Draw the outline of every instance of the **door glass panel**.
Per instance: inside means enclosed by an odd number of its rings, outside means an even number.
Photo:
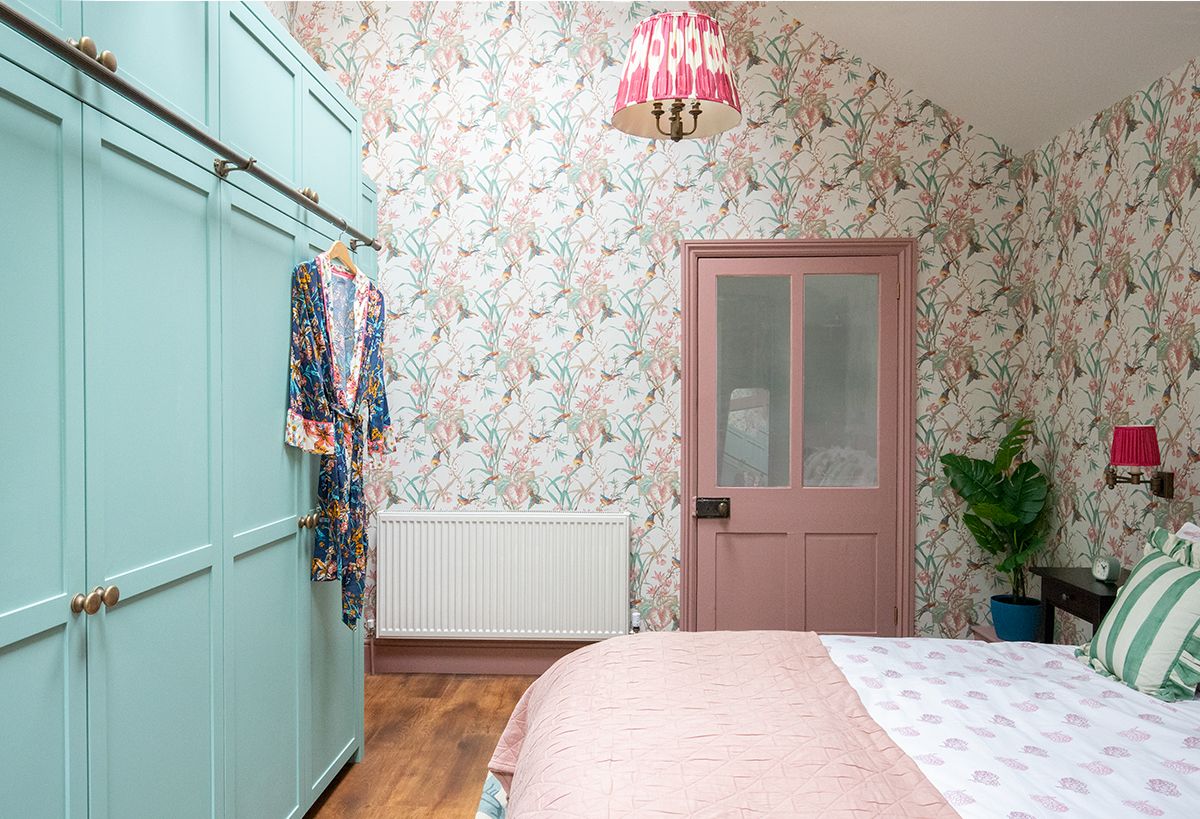
[[[790,381],[791,375],[790,276],[718,276],[717,281],[716,373],[717,389],[717,483],[722,486],[788,486],[790,467]]]
[[[878,326],[878,278],[873,275],[807,275],[804,280],[804,389],[803,428],[804,486],[877,486]]]

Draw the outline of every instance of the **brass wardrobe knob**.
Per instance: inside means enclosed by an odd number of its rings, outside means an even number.
[[[77,593],[71,600],[70,605],[70,609],[73,614],[78,614],[82,613],[84,609],[85,597],[82,593]]]
[[[117,69],[117,59],[114,53],[108,50],[104,50],[97,58],[98,62],[111,72],[115,73]]]
[[[89,615],[95,615],[99,610],[103,601],[103,588],[97,587],[84,598],[83,605],[83,611]]]
[[[107,609],[115,606],[120,599],[120,590],[116,585],[112,585],[103,590],[102,595],[102,601]]]
[[[75,43],[75,47],[86,56],[92,59],[96,59],[98,52],[97,47],[94,40],[89,36],[81,36],[79,41]]]

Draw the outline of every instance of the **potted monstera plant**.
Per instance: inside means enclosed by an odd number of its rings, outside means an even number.
[[[1033,640],[1041,618],[1041,601],[1026,596],[1026,566],[1045,544],[1044,514],[1049,486],[1046,478],[1035,464],[1020,459],[1032,430],[1032,422],[1025,417],[1016,421],[1000,442],[991,461],[957,454],[945,454],[940,459],[951,486],[966,505],[962,520],[980,547],[994,559],[996,571],[1008,576],[1012,593],[993,596],[991,600],[992,619],[998,638],[1005,640]]]

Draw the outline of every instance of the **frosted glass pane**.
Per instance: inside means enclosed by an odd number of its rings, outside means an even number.
[[[878,374],[878,278],[873,275],[809,275],[804,278],[804,391],[803,428],[804,486],[877,486]]]
[[[790,379],[791,375],[790,276],[721,276],[717,278],[717,408],[717,468],[719,485],[734,487],[761,486],[788,486],[790,469]]]

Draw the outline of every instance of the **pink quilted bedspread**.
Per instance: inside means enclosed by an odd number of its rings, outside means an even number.
[[[608,817],[873,816],[935,818],[957,815],[916,766],[868,715],[859,698],[815,634],[791,632],[710,632],[706,633],[650,633],[609,640],[584,648],[561,660],[530,687],[517,706],[488,766],[508,790],[508,817]]]

